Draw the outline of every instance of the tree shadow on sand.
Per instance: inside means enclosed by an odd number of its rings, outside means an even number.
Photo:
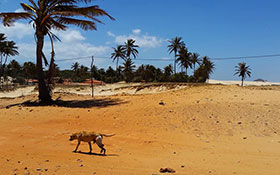
[[[14,104],[5,107],[7,108],[7,109],[14,106],[36,107],[39,106],[55,106],[59,107],[76,108],[89,108],[96,107],[101,108],[105,107],[118,105],[122,104],[127,103],[119,99],[115,99],[105,98],[106,99],[101,99],[83,100],[62,100],[58,99],[49,103],[41,103],[38,101],[27,101],[22,103]]]
[[[75,153],[88,155],[101,156],[120,156],[117,154],[104,154],[106,155],[98,153],[88,152],[76,151],[78,152],[72,152]]]

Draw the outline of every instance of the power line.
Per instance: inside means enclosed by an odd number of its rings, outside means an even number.
[[[228,60],[243,59],[260,58],[278,57],[280,57],[280,54],[271,54],[269,55],[262,55],[246,56],[229,57],[219,57],[215,58],[215,57],[212,58],[210,57],[211,60],[217,60],[215,61],[224,60]],[[157,59],[153,58],[155,59],[150,58],[144,59],[139,58],[134,61],[172,61],[175,59]],[[74,58],[70,59],[57,60],[57,62],[65,61],[76,60],[91,58],[91,56],[87,56],[87,57]],[[99,59],[109,59],[109,57],[96,57]]]
[[[212,60],[229,60],[240,59],[244,59],[259,58],[263,58],[276,57],[280,57],[280,54],[273,54],[269,55],[261,55],[249,56],[245,56],[231,57],[217,58],[209,58]]]
[[[245,59],[262,58],[266,58],[279,57],[280,59],[280,54],[271,54],[267,55],[262,55],[246,56],[228,57],[210,57],[209,56],[210,60],[216,61],[225,60],[230,60]],[[137,58],[139,59],[135,59],[135,61],[158,61],[163,62],[168,61],[174,61],[174,59],[165,59],[147,58]],[[84,57],[80,57],[64,59],[60,59],[56,60],[56,62],[60,62],[76,60],[90,59],[93,57],[91,56],[86,56]],[[108,60],[111,58],[109,57],[96,57],[96,59],[104,59]]]

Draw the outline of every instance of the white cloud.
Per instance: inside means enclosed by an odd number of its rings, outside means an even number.
[[[2,25],[0,25],[0,29],[1,33],[3,33],[7,35],[8,39],[21,39],[26,36],[32,36],[34,32],[34,29],[33,29],[31,24],[27,24],[16,22],[15,22],[13,26],[9,27],[5,27]]]
[[[82,35],[80,32],[81,31],[73,30],[69,29],[71,30],[56,32],[57,33],[56,35],[60,38],[62,42],[77,42],[86,40],[87,39],[83,36]]]
[[[108,30],[107,35],[111,37],[115,37],[115,33],[114,35],[110,30],[109,32]]]
[[[18,9],[14,12],[18,12],[16,13],[21,12],[26,12],[21,8]]]
[[[142,32],[141,31],[140,29],[135,29],[131,32],[133,32],[133,34],[138,35]]]
[[[160,47],[165,40],[157,37],[155,36],[151,36],[147,34],[141,35],[141,30],[139,29],[134,29],[130,35],[123,35],[115,36],[115,43],[120,44],[122,44],[129,39],[133,39],[136,40],[136,44],[140,46],[140,48],[153,48]]]

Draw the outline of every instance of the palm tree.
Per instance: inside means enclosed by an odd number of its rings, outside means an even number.
[[[36,65],[32,62],[25,62],[23,66],[23,70],[24,76],[28,78],[33,78],[31,79],[36,78],[37,78],[36,69]]]
[[[121,66],[121,68],[124,73],[126,81],[129,82],[132,80],[133,72],[136,66],[135,66],[133,61],[132,63],[132,61],[130,58],[126,60],[123,64],[123,66]]]
[[[127,60],[131,58],[130,55],[131,57],[131,53],[135,59],[136,57],[139,53],[137,49],[135,49],[140,47],[137,45],[135,45],[135,40],[131,39],[128,39],[123,46],[126,54],[126,58]]]
[[[118,66],[119,58],[123,58],[121,59],[125,60],[125,48],[123,46],[119,45],[115,48],[114,49],[113,47],[114,51],[111,55],[111,57],[113,60],[113,61],[117,60],[116,63],[116,71],[118,70]]]
[[[47,34],[51,41],[52,51],[51,53],[50,70],[53,70],[54,60],[54,52],[53,41],[59,38],[52,33],[52,29],[59,30],[66,30],[68,25],[74,25],[79,27],[85,30],[96,30],[96,22],[102,23],[101,21],[95,17],[100,16],[106,16],[113,20],[115,19],[108,14],[108,13],[101,9],[96,5],[84,7],[77,6],[82,2],[86,4],[92,2],[92,0],[38,0],[36,4],[33,0],[29,0],[30,5],[24,3],[20,3],[25,12],[20,12],[0,13],[0,20],[2,17],[4,26],[11,26],[13,22],[23,19],[28,19],[33,22],[33,26],[35,31],[36,47],[36,62],[37,72],[39,84],[39,100],[42,102],[48,102],[52,101],[50,93],[50,89],[46,85],[44,76],[43,71],[42,59],[44,59],[46,65],[47,63],[46,57],[43,52],[44,42],[44,38]],[[79,18],[75,18],[73,17],[81,17]]]
[[[20,64],[15,60],[13,60],[7,65],[8,71],[8,75],[14,77],[15,77],[19,74],[22,69]]]
[[[0,74],[0,78],[4,73],[5,67],[7,60],[9,56],[15,56],[19,54],[18,50],[17,52],[18,47],[17,47],[15,42],[11,41],[4,41],[1,45],[1,49],[0,53],[1,55],[1,59],[0,66],[1,64],[0,70],[1,68]],[[3,55],[5,58],[5,60],[3,60]]]
[[[79,70],[80,66],[78,62],[76,62],[72,64],[71,69],[75,72],[77,72]]]
[[[174,72],[176,75],[176,63],[177,53],[180,48],[180,47],[185,46],[185,43],[183,42],[181,37],[177,37],[173,38],[174,39],[167,41],[171,44],[169,45],[168,46],[168,50],[170,55],[173,51],[174,53]]]
[[[211,61],[210,60],[207,56],[204,56],[202,60],[202,64],[207,74],[207,79],[209,79],[210,75],[211,74],[212,74],[215,68],[215,64]]]
[[[202,62],[197,70],[195,71],[194,76],[196,82],[204,82],[208,79],[210,78],[210,74],[212,74],[215,68],[215,64],[211,61],[210,60],[207,56],[205,56],[202,58]]]
[[[181,46],[179,50],[178,57],[176,60],[176,61],[181,63],[179,64],[186,69],[186,76],[187,74],[187,70],[189,67],[192,68],[192,65],[191,54],[185,46]]]
[[[3,62],[4,49],[7,41],[5,40],[7,39],[3,33],[0,33],[0,68],[2,68]]]
[[[247,75],[249,78],[251,75],[251,70],[248,65],[247,67],[245,62],[241,62],[243,63],[238,63],[238,66],[235,66],[236,70],[235,68],[235,74],[233,75],[239,74],[238,76],[240,77],[241,75],[241,82],[242,80],[241,86],[243,86],[243,83]]]
[[[195,67],[197,63],[199,65],[200,64],[200,60],[199,55],[198,53],[193,53],[191,56],[191,58],[193,66],[194,72],[196,71]]]
[[[17,47],[15,42],[13,41],[7,41],[2,45],[4,45],[3,50],[3,56],[5,56],[6,57],[4,63],[3,61],[3,65],[5,65],[7,61],[7,58],[10,56],[15,56],[19,54],[18,50],[17,52],[18,47]]]

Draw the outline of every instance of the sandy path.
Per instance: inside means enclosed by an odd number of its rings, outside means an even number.
[[[160,174],[158,170],[164,167],[170,167],[175,169],[177,174],[251,174],[256,175],[280,173],[280,139],[279,135],[280,129],[279,125],[280,107],[280,88],[276,87],[270,88],[259,87],[249,88],[244,88],[233,86],[215,86],[188,87],[180,90],[157,94],[135,95],[118,95],[107,97],[97,97],[94,102],[90,96],[68,95],[55,94],[67,102],[67,107],[48,106],[42,107],[21,107],[17,106],[6,109],[0,109],[0,165],[1,173],[8,174],[24,174],[29,172],[33,174],[96,174],[100,175],[117,174],[127,175]],[[92,155],[70,152],[76,147],[76,142],[68,142],[69,133],[81,130],[91,130],[106,133],[117,133],[114,137],[104,139],[106,149],[109,156]],[[11,104],[36,98],[34,95],[30,97],[0,100],[0,104]],[[88,145],[84,142],[79,149],[84,152],[88,152]],[[94,152],[98,154],[99,148],[94,144]]]

